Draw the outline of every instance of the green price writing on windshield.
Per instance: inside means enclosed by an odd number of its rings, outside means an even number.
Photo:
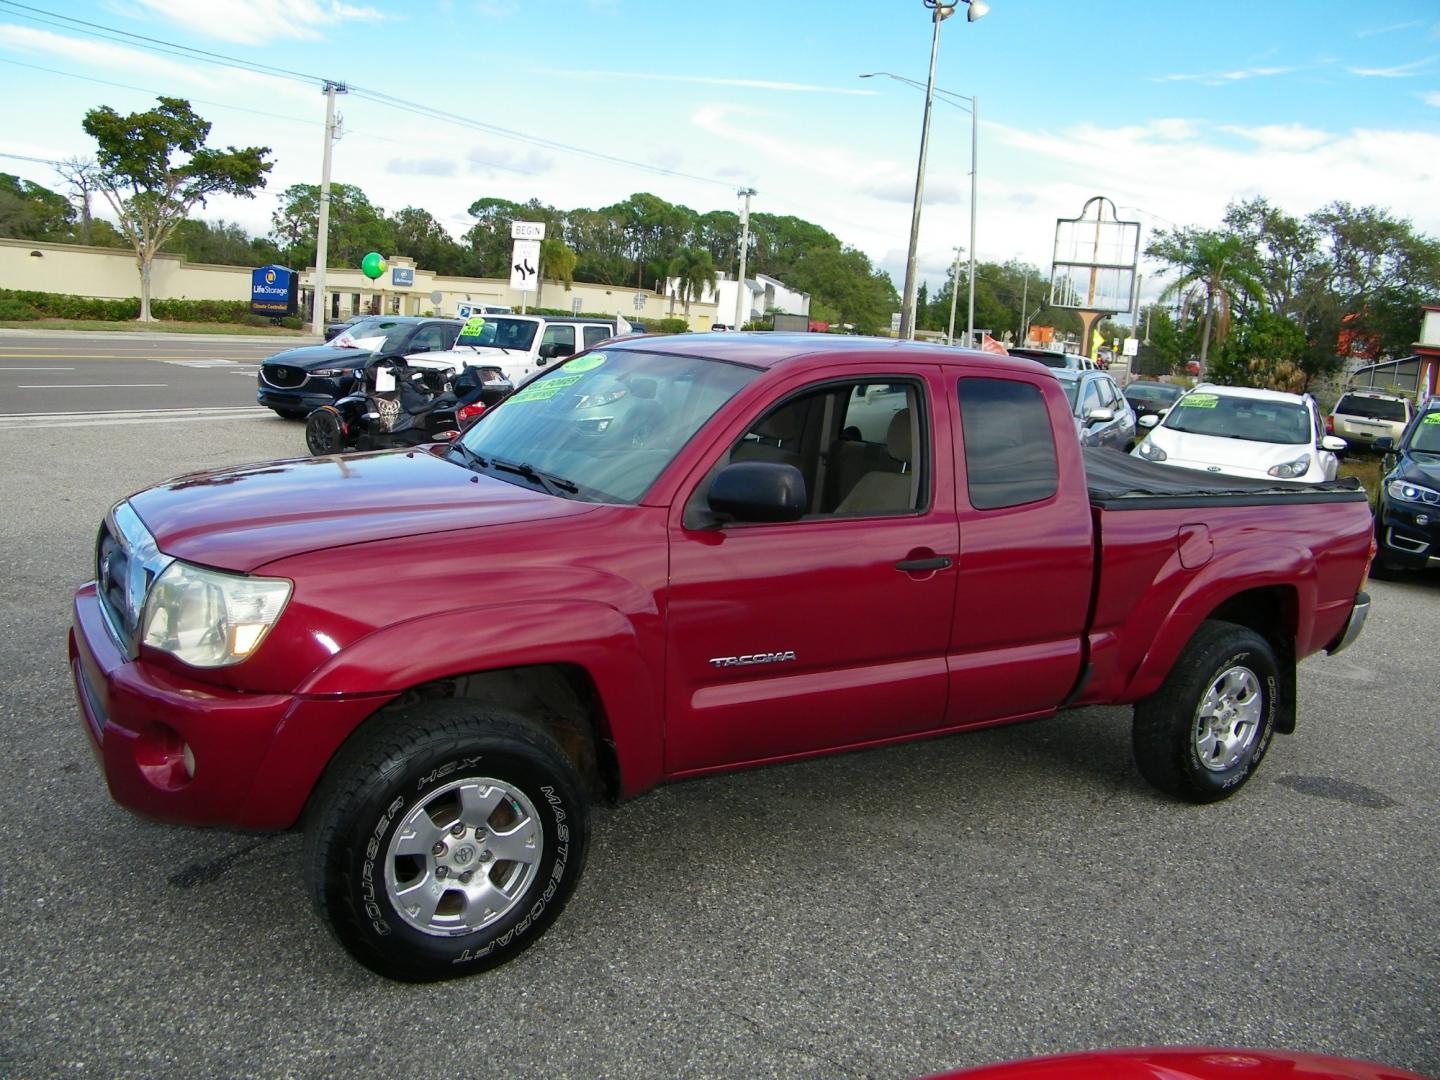
[[[486,320],[481,316],[475,316],[467,319],[461,331],[459,337],[477,337],[481,335]]]
[[[1440,425],[1440,412],[1433,412],[1424,416],[1421,422],[1427,425]]]
[[[1218,403],[1218,396],[1213,394],[1191,394],[1182,398],[1178,403],[1182,407],[1215,409]]]
[[[607,361],[604,353],[591,353],[571,361],[566,367],[569,372],[587,372],[600,367]]]
[[[512,396],[508,401],[514,403],[518,403],[548,400],[552,398],[561,390],[573,385],[581,379],[582,375],[568,375],[546,379],[531,386]]]

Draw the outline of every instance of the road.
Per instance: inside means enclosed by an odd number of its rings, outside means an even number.
[[[48,333],[0,332],[0,426],[32,426],[73,422],[73,415],[149,413],[193,409],[254,409],[262,415],[255,402],[256,371],[261,360],[280,351],[313,342],[311,338],[214,338],[203,335],[160,335],[121,333]]]
[[[1257,776],[1237,798],[1207,808],[1170,803],[1147,788],[1130,761],[1128,712],[1092,708],[1029,724],[671,786],[599,814],[589,869],[567,911],[539,943],[511,964],[468,981],[406,987],[371,977],[326,936],[301,893],[299,835],[261,837],[170,827],[138,819],[111,804],[75,713],[64,653],[70,590],[90,574],[95,526],[110,504],[130,491],[191,468],[303,453],[301,426],[263,413],[256,419],[0,430],[0,549],[7,555],[0,581],[0,911],[0,1074],[411,1075],[425,1070],[555,1077],[906,1077],[963,1065],[1083,1048],[1156,1043],[1287,1047],[1370,1058],[1440,1076],[1440,842],[1440,734],[1435,721],[1435,642],[1440,640],[1440,575],[1374,584],[1371,623],[1352,651],[1301,668],[1301,730],[1277,741]],[[247,381],[218,369],[187,369],[184,378],[213,380],[217,396]],[[356,596],[385,585],[385,566],[356,564]]]

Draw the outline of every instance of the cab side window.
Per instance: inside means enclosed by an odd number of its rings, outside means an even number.
[[[575,328],[570,325],[552,325],[546,327],[541,342],[541,354],[559,356],[569,355],[575,353]],[[559,349],[546,349],[550,346],[559,346]]]
[[[437,351],[446,350],[453,342],[453,337],[447,345],[445,326],[438,324],[428,324],[419,328],[412,339],[408,349],[409,352]]]
[[[583,334],[584,348],[589,349],[608,337],[612,336],[608,327],[587,325],[583,327]]]
[[[966,378],[959,380],[958,389],[969,501],[978,510],[998,509],[1040,501],[1052,497],[1058,489],[1058,467],[1049,415],[1040,389],[1032,384],[1004,379]]]
[[[805,518],[913,513],[924,508],[928,492],[924,479],[929,475],[929,441],[924,432],[920,384],[911,381],[879,382],[834,383],[791,398],[765,413],[731,449],[727,462],[768,461],[794,466],[804,477],[810,511]]]

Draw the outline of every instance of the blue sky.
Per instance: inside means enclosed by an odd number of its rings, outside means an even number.
[[[735,186],[757,187],[756,209],[807,216],[862,249],[900,280],[923,96],[900,82],[856,77],[876,69],[924,79],[931,26],[920,0],[733,0],[729,4],[644,0],[66,0],[32,1],[48,13],[355,84],[500,126],[687,174],[661,175],[401,112],[353,95],[342,100],[347,132],[335,151],[335,179],[360,185],[385,209],[423,205],[459,234],[469,203],[483,194],[596,207],[643,189],[702,210],[736,207]],[[989,15],[970,25],[961,14],[943,24],[937,85],[981,100],[978,256],[986,260],[1020,257],[1048,269],[1055,218],[1074,215],[1089,194],[1107,194],[1152,228],[1175,223],[1214,226],[1228,201],[1260,194],[1299,214],[1338,198],[1384,206],[1440,236],[1440,5],[1434,0],[1260,0],[1247,4],[1162,0],[993,0]],[[190,98],[215,125],[212,142],[271,145],[277,162],[268,190],[255,200],[217,202],[205,211],[265,232],[279,189],[318,178],[323,104],[317,86],[247,74],[116,44],[0,2],[0,77],[11,90],[0,153],[49,159],[87,152],[80,117],[101,102],[124,111],[148,107],[152,90]],[[921,244],[922,271],[934,283],[968,235],[969,116],[937,104]],[[0,169],[53,185],[49,167],[0,156]]]

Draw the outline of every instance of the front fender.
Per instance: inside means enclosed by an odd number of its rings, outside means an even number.
[[[417,618],[388,626],[343,649],[309,676],[297,691],[306,696],[368,694],[388,698],[414,686],[461,675],[515,667],[554,664],[577,665],[589,675],[599,695],[621,769],[622,794],[631,795],[657,782],[662,765],[662,693],[656,673],[663,671],[663,639],[657,626],[653,634],[642,633],[634,621],[613,607],[594,601],[556,600],[490,603]],[[336,737],[336,749],[358,723]],[[277,748],[284,738],[283,728],[277,737]]]
[[[1119,699],[1124,702],[1138,701],[1159,689],[1185,647],[1202,623],[1226,601],[1246,591],[1277,586],[1290,590],[1294,598],[1297,629],[1314,624],[1318,592],[1315,556],[1308,548],[1264,547],[1237,551],[1206,564],[1182,590]]]

